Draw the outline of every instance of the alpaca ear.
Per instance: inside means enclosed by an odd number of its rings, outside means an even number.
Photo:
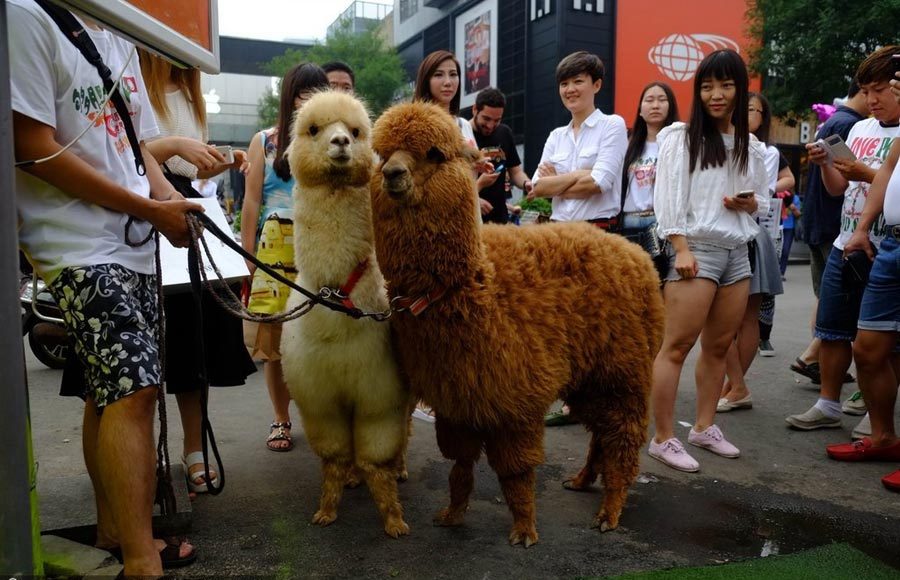
[[[426,157],[429,161],[440,164],[444,163],[447,159],[445,154],[437,146],[433,146],[426,152]]]

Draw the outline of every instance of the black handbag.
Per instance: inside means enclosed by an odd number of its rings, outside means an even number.
[[[661,280],[665,278],[670,268],[671,258],[668,254],[667,249],[668,242],[660,239],[657,234],[656,229],[656,225],[653,225],[637,231],[632,231],[627,233],[623,232],[624,237],[630,241],[639,245],[651,258]]]

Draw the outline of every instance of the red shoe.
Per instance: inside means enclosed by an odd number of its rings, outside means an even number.
[[[870,438],[866,437],[860,440],[850,443],[830,445],[826,447],[826,452],[831,459],[850,462],[855,461],[887,461],[900,462],[900,440],[895,441],[893,444],[881,447],[874,447]]]
[[[883,477],[881,480],[884,486],[889,490],[897,492],[900,492],[900,470],[897,470]]]

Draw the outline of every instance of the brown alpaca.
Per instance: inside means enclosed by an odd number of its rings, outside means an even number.
[[[628,489],[639,472],[639,453],[646,440],[652,362],[662,340],[663,315],[658,278],[649,257],[637,246],[586,224],[554,224],[522,228],[479,224],[471,167],[473,152],[465,146],[452,119],[436,105],[416,103],[393,106],[376,122],[372,146],[383,162],[371,181],[376,252],[394,304],[406,305],[421,299],[411,311],[398,313],[391,319],[399,365],[418,395],[435,409],[437,441],[444,456],[455,461],[449,477],[451,502],[434,517],[437,525],[461,525],[473,485],[473,468],[483,449],[497,476],[514,519],[509,542],[529,546],[537,541],[534,501],[535,467],[543,461],[543,416],[554,399],[562,398],[592,435],[586,465],[566,485],[567,489],[584,490],[601,475],[605,497],[592,525],[604,531],[617,527]]]

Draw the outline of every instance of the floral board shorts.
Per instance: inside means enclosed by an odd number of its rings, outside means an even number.
[[[67,392],[67,380],[63,381],[63,395],[69,394],[92,399],[100,411],[106,406],[145,387],[161,385],[161,369],[159,356],[158,311],[156,276],[137,273],[118,264],[104,264],[94,266],[65,268],[49,287],[63,314],[68,332],[83,373],[83,381],[68,381],[78,383],[78,392]]]

